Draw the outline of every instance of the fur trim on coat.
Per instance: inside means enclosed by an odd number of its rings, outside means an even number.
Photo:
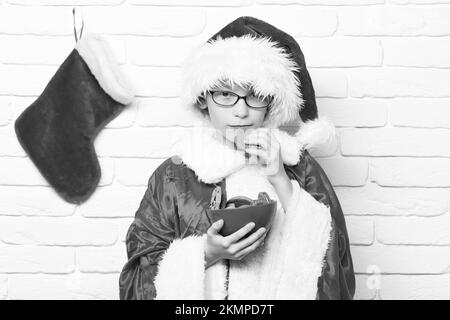
[[[297,182],[292,180],[293,192],[286,212],[279,206],[273,224],[265,241],[265,245],[260,247],[240,261],[230,259],[230,265],[228,283],[226,278],[227,272],[225,261],[221,260],[205,270],[204,249],[206,235],[200,236],[190,236],[183,239],[177,239],[171,244],[160,262],[155,280],[157,294],[156,299],[225,299],[227,295],[229,300],[260,299],[315,299],[317,292],[317,282],[322,270],[325,255],[330,239],[331,223],[330,208],[317,201],[307,192],[301,188]],[[248,182],[248,174],[237,173],[235,182],[240,184]],[[260,190],[258,186],[253,188],[254,192]]]
[[[181,138],[172,148],[171,152],[175,156],[174,161],[180,160],[195,172],[199,181],[206,183],[217,183],[232,173],[244,167],[247,161],[243,152],[230,147],[223,143],[222,137],[217,138],[217,132],[208,121],[202,120],[201,125],[196,126],[192,129],[191,133]],[[320,147],[325,149],[335,143],[335,128],[333,123],[326,117],[322,117],[301,124],[300,129],[293,135],[284,130],[277,128],[265,128],[272,131],[280,146],[283,163],[287,165],[296,165],[300,160],[303,150],[321,146]]]

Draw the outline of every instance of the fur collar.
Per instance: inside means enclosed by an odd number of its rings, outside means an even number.
[[[217,132],[208,121],[201,126],[194,127],[190,133],[179,140],[174,146],[171,153],[181,158],[182,162],[195,172],[199,180],[207,184],[218,183],[224,178],[246,166],[246,160],[243,152],[235,149],[224,143],[222,138],[217,138]],[[333,141],[335,137],[335,128],[332,122],[326,117],[323,117],[301,124],[299,130],[293,135],[279,128],[273,129],[274,135],[280,144],[283,163],[290,166],[296,165],[300,160],[303,150],[315,147],[327,145]]]

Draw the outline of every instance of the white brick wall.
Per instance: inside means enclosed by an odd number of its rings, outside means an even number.
[[[241,15],[251,15],[268,21],[296,37],[304,51],[317,94],[320,114],[329,116],[337,126],[338,139],[334,149],[313,152],[333,183],[346,217],[356,274],[356,299],[434,299],[450,297],[450,6],[447,0],[96,0],[57,1],[53,0],[1,0],[0,5],[0,299],[118,299],[118,275],[126,260],[125,235],[143,195],[150,174],[170,153],[170,147],[183,133],[190,120],[179,104],[179,66],[189,49],[203,42],[227,23]],[[36,99],[58,67],[74,47],[71,7],[77,5],[85,18],[85,32],[99,32],[107,37],[119,62],[135,86],[138,96],[135,102],[101,132],[95,143],[103,173],[100,185],[92,197],[82,206],[69,204],[60,199],[32,164],[18,143],[14,133],[14,121],[21,112]]]

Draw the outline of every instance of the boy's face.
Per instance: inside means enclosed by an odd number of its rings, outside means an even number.
[[[259,109],[251,108],[247,105],[244,99],[240,99],[234,106],[224,107],[220,105],[213,100],[212,94],[209,91],[206,96],[206,103],[199,107],[205,109],[207,108],[213,126],[221,132],[224,137],[234,139],[234,132],[244,130],[255,129],[261,127],[264,121],[268,108],[263,108]],[[245,96],[252,95],[253,90],[234,85],[232,89],[228,84],[224,84],[212,91],[226,92],[223,94],[227,96],[227,92],[232,92],[240,96]]]

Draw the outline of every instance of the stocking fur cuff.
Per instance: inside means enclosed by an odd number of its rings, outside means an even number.
[[[91,34],[87,34],[78,41],[75,48],[84,60],[104,91],[116,101],[124,105],[131,103],[134,97],[134,93],[130,83],[128,81],[122,72],[107,42],[99,35]]]

